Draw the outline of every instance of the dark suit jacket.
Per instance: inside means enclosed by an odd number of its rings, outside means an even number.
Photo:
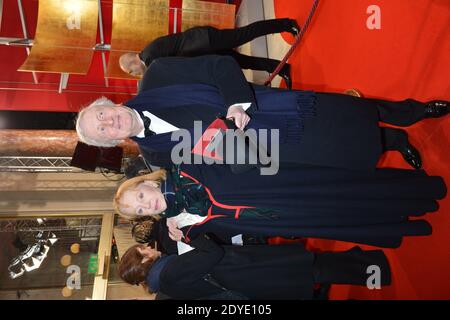
[[[139,111],[148,111],[180,128],[192,129],[194,121],[199,120],[204,124],[203,130],[219,115],[226,115],[229,106],[238,103],[252,103],[247,112],[252,118],[247,128],[256,129],[279,129],[280,164],[303,164],[344,168],[370,170],[376,166],[381,150],[381,142],[376,108],[366,108],[360,105],[363,100],[341,95],[315,94],[309,91],[290,91],[251,85],[247,82],[239,66],[233,58],[226,56],[204,56],[192,58],[171,57],[154,60],[144,75],[138,96],[124,104]],[[169,152],[179,141],[171,141],[171,132],[142,139],[133,138],[141,147],[151,152]],[[210,101],[211,93],[218,100]],[[268,150],[270,151],[271,142],[269,133]],[[208,96],[201,90],[208,91]]]
[[[166,224],[166,218],[162,218],[162,219],[155,221],[152,226],[152,230],[150,234],[150,244],[152,244],[156,241],[158,244],[158,250],[165,254],[178,254],[178,251],[176,241],[173,241],[169,236],[168,228]]]
[[[219,246],[204,236],[202,236],[192,243],[195,249],[180,256],[174,258],[164,266],[159,276],[160,293],[161,292],[175,299],[199,299],[222,293],[224,288],[239,293],[250,299],[312,299],[314,283],[333,283],[365,285],[368,277],[367,267],[371,265],[377,265],[381,271],[380,285],[388,285],[391,280],[389,264],[382,250],[362,251],[359,247],[343,252],[336,252],[314,253],[306,251],[301,244],[245,246],[241,247],[231,246]]]

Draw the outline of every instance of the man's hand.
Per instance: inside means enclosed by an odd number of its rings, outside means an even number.
[[[235,104],[237,105],[230,106],[227,113],[226,118],[228,119],[232,118],[235,123],[236,127],[242,130],[246,127],[250,120],[250,116],[246,113],[241,105]]]
[[[181,241],[184,236],[183,232],[179,229],[178,228],[177,223],[174,217],[166,219],[166,224],[168,228],[170,238],[175,241]]]

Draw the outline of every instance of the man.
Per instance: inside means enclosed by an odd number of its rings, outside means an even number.
[[[203,56],[191,58],[172,57],[155,60],[144,75],[139,95],[122,105],[117,105],[102,97],[80,112],[76,126],[79,137],[84,143],[106,147],[116,145],[128,137],[134,139],[143,150],[151,153],[168,155],[178,142],[171,140],[172,132],[182,129],[191,130],[196,119],[208,126],[220,113],[234,119],[237,128],[266,129],[279,129],[279,140],[272,142],[279,145],[279,165],[309,165],[360,170],[373,170],[382,152],[388,150],[398,150],[408,163],[417,169],[421,167],[420,155],[409,143],[405,130],[379,127],[378,120],[400,126],[407,126],[423,119],[440,117],[448,114],[448,102],[438,101],[423,103],[410,99],[398,102],[361,98],[338,94],[283,90],[251,85],[246,80],[239,66],[233,58],[225,56]],[[150,125],[144,129],[144,121]]]
[[[134,76],[142,76],[153,60],[163,57],[178,56],[190,57],[211,54],[229,55],[236,59],[242,69],[262,70],[271,73],[274,71],[280,62],[279,60],[244,55],[232,50],[258,37],[273,33],[288,32],[296,36],[299,31],[299,27],[294,19],[285,18],[260,21],[256,22],[244,27],[233,29],[219,29],[209,26],[199,27],[195,27],[182,32],[157,38],[143,49],[139,54],[133,53],[127,53],[122,55],[119,60],[120,66],[123,71]],[[279,74],[285,81],[288,88],[290,89],[292,85],[290,74],[290,65],[286,64],[282,69]]]

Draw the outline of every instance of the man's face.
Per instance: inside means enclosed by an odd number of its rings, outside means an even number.
[[[139,130],[138,125],[139,125],[134,112],[130,109],[121,105],[109,106],[96,106],[91,108],[84,113],[81,120],[81,125],[86,136],[99,141],[106,142],[113,140],[122,140],[136,135]]]

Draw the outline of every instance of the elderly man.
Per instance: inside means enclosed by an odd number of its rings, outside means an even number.
[[[80,112],[76,127],[80,138],[85,143],[100,146],[113,146],[127,138],[133,138],[145,152],[169,153],[178,142],[171,140],[172,133],[180,129],[192,130],[196,121],[200,121],[207,126],[220,114],[233,119],[239,129],[278,129],[278,141],[268,141],[269,146],[278,144],[280,165],[309,165],[360,170],[373,170],[384,150],[398,150],[409,164],[417,169],[421,167],[420,155],[409,143],[406,131],[398,129],[378,127],[379,121],[400,126],[409,126],[423,119],[440,117],[448,114],[448,102],[438,101],[423,103],[410,99],[397,102],[361,98],[331,93],[318,93],[310,91],[296,91],[275,89],[249,84],[235,60],[230,57],[213,55],[192,58],[170,57],[155,60],[144,75],[139,94],[122,106],[101,98]]]
[[[178,56],[191,57],[210,54],[228,55],[234,57],[242,69],[249,69],[266,71],[272,73],[276,68],[280,62],[279,60],[244,55],[232,50],[256,38],[269,34],[284,32],[288,32],[296,36],[299,31],[299,27],[294,19],[283,18],[255,22],[247,26],[234,29],[219,29],[208,26],[192,28],[182,32],[157,38],[144,48],[139,54],[133,53],[127,53],[122,55],[119,61],[121,69],[125,72],[135,76],[142,76],[147,68],[154,59],[163,57]],[[285,81],[288,88],[290,89],[292,85],[290,74],[290,65],[286,64],[282,69],[279,74]]]

